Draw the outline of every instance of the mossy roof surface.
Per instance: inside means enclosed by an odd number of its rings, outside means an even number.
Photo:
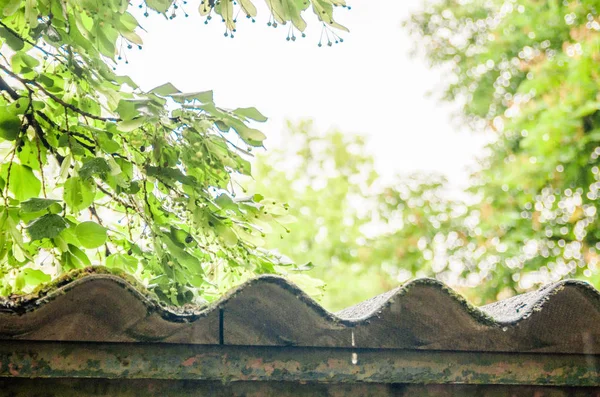
[[[329,312],[292,283],[277,276],[263,276],[249,281],[233,289],[219,300],[207,306],[179,308],[165,305],[129,276],[102,268],[88,268],[70,274],[31,294],[0,299],[0,339],[112,342],[140,342],[241,345],[260,346],[293,346],[359,348],[389,348],[441,350],[539,352],[600,354],[600,293],[585,282],[568,280],[548,285],[539,290],[476,308],[453,290],[437,280],[419,279],[336,313]]]

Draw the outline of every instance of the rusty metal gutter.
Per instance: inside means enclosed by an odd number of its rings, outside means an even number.
[[[600,386],[600,355],[431,351],[388,349],[365,349],[199,345],[136,343],[32,342],[28,341],[0,341],[0,378],[72,378],[197,380],[229,382],[234,381],[278,381],[344,383],[362,382],[373,383],[436,384],[586,386]]]

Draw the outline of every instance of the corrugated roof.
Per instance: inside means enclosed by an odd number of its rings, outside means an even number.
[[[447,286],[433,279],[419,279],[334,314],[327,311],[295,285],[280,277],[263,276],[241,285],[210,306],[183,310],[162,305],[140,287],[117,275],[91,272],[87,270],[35,295],[14,297],[0,301],[0,339],[58,341],[121,342],[151,342],[225,345],[384,348],[466,351],[571,353],[600,354],[600,293],[585,282],[568,280],[545,286],[539,290],[481,307],[475,307]]]

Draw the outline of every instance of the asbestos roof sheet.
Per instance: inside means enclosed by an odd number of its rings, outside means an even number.
[[[433,279],[419,279],[336,313],[330,313],[293,284],[281,277],[265,276],[246,282],[209,306],[183,309],[164,306],[136,284],[116,275],[87,269],[36,294],[0,300],[0,340],[19,340],[110,342],[148,342],[226,345],[409,349],[467,351],[571,353],[600,354],[600,293],[585,282],[568,280],[548,285],[536,291],[477,308],[447,286]]]

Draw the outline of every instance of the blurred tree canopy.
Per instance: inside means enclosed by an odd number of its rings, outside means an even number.
[[[473,238],[480,252],[469,268],[480,275],[482,295],[488,299],[506,287],[510,292],[526,290],[538,283],[569,277],[584,278],[599,286],[600,223],[598,219],[597,203],[600,192],[600,38],[599,1],[549,1],[444,0],[429,3],[406,24],[419,41],[417,52],[423,53],[432,64],[447,71],[444,88],[444,99],[462,101],[464,118],[477,130],[488,128],[495,131],[496,138],[481,163],[481,169],[474,177],[471,191],[480,200],[470,211],[478,219]]]
[[[215,105],[212,91],[185,94],[168,82],[145,93],[130,77],[116,74],[118,63],[127,62],[127,52],[142,50],[142,25],[134,15],[148,17],[150,13],[170,19],[187,16],[191,6],[209,21],[215,13],[226,26],[226,36],[237,32],[236,18],[241,15],[253,21],[258,12],[252,0],[199,0],[192,2],[176,0],[62,0],[58,1],[0,0],[0,295],[26,292],[73,269],[99,264],[138,277],[162,299],[175,305],[211,299],[240,280],[261,273],[283,272],[288,264],[264,248],[263,240],[268,224],[285,222],[287,206],[259,196],[236,198],[235,175],[251,175],[250,150],[262,146],[265,135],[254,127],[267,119],[254,107],[227,109]],[[288,25],[292,40],[306,28],[305,11],[311,9],[326,29],[346,29],[333,20],[334,9],[345,6],[344,0],[279,0],[268,2],[269,26]]]
[[[530,290],[540,284],[568,277],[582,278],[600,287],[600,224],[596,207],[600,189],[600,1],[473,0],[442,0],[428,3],[405,24],[416,40],[415,51],[445,73],[442,86],[443,99],[463,103],[461,118],[476,131],[492,130],[496,137],[481,160],[469,191],[458,200],[450,199],[444,179],[430,174],[399,177],[394,183],[385,184],[373,169],[373,159],[367,155],[362,138],[338,132],[318,134],[306,122],[291,127],[291,134],[285,138],[293,148],[262,158],[256,168],[258,186],[280,200],[286,198],[299,221],[288,238],[272,238],[268,244],[299,262],[311,262],[318,266],[311,272],[329,284],[324,303],[329,308],[339,308],[385,290],[413,276],[434,276],[457,287],[477,287],[463,291],[478,304]]]
[[[450,283],[457,278],[456,273],[461,271],[463,251],[457,250],[466,243],[467,230],[464,226],[467,208],[463,203],[448,198],[446,182],[441,176],[414,174],[397,176],[391,183],[383,181],[374,168],[373,159],[369,154],[363,137],[335,131],[321,133],[315,130],[311,122],[305,121],[289,125],[283,139],[287,144],[285,149],[275,150],[258,157],[253,172],[255,179],[252,189],[267,191],[272,199],[288,201],[290,214],[296,218],[294,223],[277,228],[281,232],[267,234],[267,246],[277,249],[299,265],[299,269],[310,270],[309,275],[325,282],[328,286],[321,302],[329,309],[339,309],[393,288],[400,282],[415,276],[437,276]]]

